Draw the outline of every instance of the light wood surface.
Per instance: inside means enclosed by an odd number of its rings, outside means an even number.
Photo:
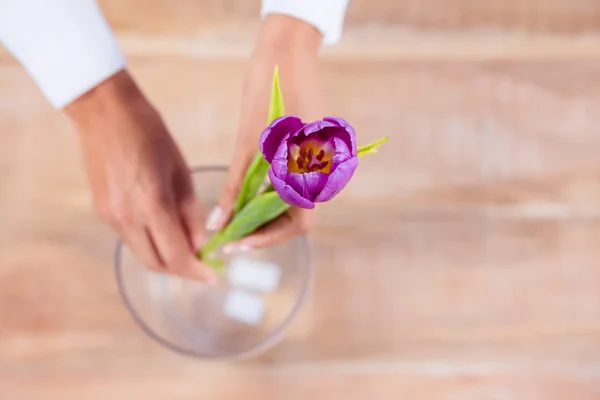
[[[556,32],[567,33],[593,31],[600,27],[600,10],[595,0],[488,0],[484,2],[475,0],[351,0],[347,10],[347,26],[353,27],[363,25],[400,25],[407,28],[426,29],[471,29],[475,28],[494,29],[514,29],[532,32]],[[254,21],[260,10],[261,0],[98,0],[116,29],[139,33],[182,34],[187,35],[202,32],[209,27],[226,23],[234,25],[240,22]]]
[[[121,305],[112,271],[113,234],[93,216],[72,130],[65,118],[48,106],[26,74],[5,54],[0,57],[0,374],[0,400],[143,399],[321,399],[594,400],[600,398],[600,208],[600,61],[589,39],[543,33],[519,38],[504,32],[485,37],[456,30],[438,38],[426,53],[409,50],[410,36],[426,45],[429,32],[407,34],[385,24],[400,20],[408,8],[393,6],[389,21],[370,10],[382,22],[372,28],[359,27],[366,1],[355,1],[345,41],[325,55],[322,67],[332,114],[345,116],[356,126],[361,143],[388,134],[392,138],[377,156],[363,161],[352,183],[332,206],[323,206],[312,237],[316,253],[317,280],[312,297],[282,343],[257,359],[238,363],[204,363],[171,354],[143,335]],[[130,58],[132,71],[152,101],[158,105],[190,164],[227,164],[236,127],[229,105],[237,103],[250,41],[231,45],[242,30],[225,26],[214,28],[226,38],[208,40],[192,30],[191,10],[201,11],[214,2],[151,2],[103,0]],[[582,11],[592,3],[581,0],[573,2],[525,2],[542,14],[514,14],[509,21],[535,27],[535,18],[552,20],[557,33],[568,19],[585,31],[595,19]],[[365,52],[368,35],[407,44],[401,51],[382,46],[377,57]],[[221,12],[233,20],[255,13],[254,4],[241,11],[244,2],[221,2]],[[509,3],[492,2],[488,18],[509,13]],[[481,3],[454,0],[465,9],[483,10]],[[482,49],[494,49],[491,57],[472,56]],[[433,10],[442,3],[428,0],[424,9]],[[420,21],[439,20],[429,10]],[[116,18],[116,10],[130,10]],[[491,24],[487,18],[471,20]]]

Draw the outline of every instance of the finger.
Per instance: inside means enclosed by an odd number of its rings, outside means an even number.
[[[178,151],[179,162],[179,166],[176,170],[173,177],[174,195],[179,207],[180,216],[191,247],[195,251],[200,250],[207,240],[205,225],[205,216],[198,200],[191,173],[182,155]]]
[[[158,250],[160,256],[169,272],[194,279],[212,282],[216,281],[216,274],[211,270],[196,257],[187,237],[179,210],[175,206],[175,202],[169,199],[156,208],[150,217],[148,225],[150,229],[151,236]]]
[[[251,249],[256,249],[268,247],[287,241],[293,238],[307,233],[312,226],[314,216],[311,210],[293,208],[273,221],[258,229],[257,231],[235,243],[230,244],[224,247],[224,252],[231,252],[237,250],[243,251]]]
[[[204,215],[197,199],[196,195],[192,195],[181,201],[179,208],[182,222],[188,237],[188,241],[191,247],[195,251],[200,250],[205,243],[207,239],[206,231],[204,226],[205,222]]]
[[[291,220],[286,213],[275,220],[260,228],[252,234],[242,239],[237,242],[226,245],[222,250],[226,253],[230,253],[236,251],[246,251],[252,249],[256,249],[268,247],[285,241],[295,236],[296,231]]]
[[[165,267],[151,238],[147,230],[142,227],[137,228],[128,228],[123,230],[122,239],[129,248],[133,254],[143,265],[152,270],[159,272],[165,272]]]
[[[204,228],[204,214],[198,200],[196,194],[191,176],[183,161],[182,162],[182,168],[175,174],[173,183],[175,188],[174,195],[177,201],[183,225],[187,235],[190,247],[198,251],[204,244],[206,240],[206,232]]]
[[[218,203],[209,214],[206,225],[206,230],[215,231],[221,229],[225,226],[231,217],[237,197],[241,189],[245,176],[247,170],[253,159],[253,154],[246,152],[236,151],[232,164],[229,169],[228,175],[220,196]]]
[[[118,234],[120,238],[133,254],[135,258],[148,268],[157,271],[164,270],[164,264],[161,259],[156,248],[152,242],[147,229],[141,224],[136,223],[136,219],[128,208],[119,207],[116,212],[109,207],[105,206],[96,206],[98,212],[104,221],[114,229]]]

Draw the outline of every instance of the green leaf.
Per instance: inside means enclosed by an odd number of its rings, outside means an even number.
[[[247,171],[239,194],[238,195],[234,209],[234,213],[238,213],[247,203],[256,196],[267,175],[268,170],[270,166],[259,150]],[[285,109],[279,79],[278,65],[275,65],[273,77],[270,103],[269,108],[269,115],[267,123],[270,124],[272,121],[285,115]]]
[[[281,117],[285,115],[285,109],[283,100],[283,96],[281,91],[279,77],[278,65],[275,66],[272,85],[268,124],[269,124],[276,119]]]
[[[250,234],[263,225],[273,220],[281,215],[291,207],[282,200],[274,190],[260,194],[249,201],[225,228],[212,236],[202,249],[199,255],[201,259],[212,265],[211,261],[215,260],[211,255],[218,247],[226,243],[237,241]],[[217,266],[213,264],[213,269]]]
[[[201,259],[205,262],[210,265],[217,270],[218,265],[211,264],[210,260],[214,260],[216,257],[211,257],[212,253],[223,243],[222,237],[222,233],[221,231],[214,234],[204,246],[203,246],[198,255],[200,259]]]
[[[390,139],[387,136],[369,144],[363,145],[358,147],[357,151],[358,157],[361,157],[368,154],[372,154],[377,152],[377,149],[387,141]]]
[[[281,199],[276,191],[271,191],[263,193],[249,201],[222,231],[220,241],[225,242],[236,241],[250,234],[263,225],[275,219],[288,210],[290,206]]]
[[[238,195],[234,209],[234,213],[238,213],[251,199],[255,197],[259,189],[266,177],[270,165],[264,158],[261,152],[258,152],[249,167],[246,173],[242,187]]]

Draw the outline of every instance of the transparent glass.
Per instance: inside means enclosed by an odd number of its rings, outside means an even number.
[[[225,256],[226,268],[221,272],[218,285],[214,286],[151,271],[136,260],[126,246],[118,241],[115,260],[117,280],[120,292],[127,308],[138,325],[154,340],[173,351],[201,358],[229,359],[253,356],[271,347],[281,339],[286,328],[296,315],[306,298],[312,282],[311,250],[307,238],[303,236],[265,250],[254,250]],[[216,204],[221,188],[225,181],[227,169],[223,167],[199,167],[192,171],[193,180],[204,210],[208,211]],[[232,280],[231,265],[240,262],[247,265],[269,266],[270,276],[252,284],[253,278],[262,274],[246,272],[244,280]],[[278,277],[277,284],[273,285],[273,271]]]

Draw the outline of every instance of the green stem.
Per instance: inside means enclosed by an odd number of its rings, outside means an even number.
[[[199,256],[204,259],[208,257],[213,252],[222,244],[222,238],[221,231],[215,233],[203,247],[201,251],[200,252]]]
[[[218,257],[212,257],[212,253],[220,246],[224,243],[222,234],[222,231],[219,231],[212,236],[203,248],[199,252],[198,256],[202,261],[210,266],[215,270],[221,270],[224,266],[224,261]]]
[[[216,272],[222,271],[225,266],[225,262],[223,259],[219,258],[209,258],[211,259],[207,259],[203,260],[204,263],[210,266],[213,270],[218,271]]]

